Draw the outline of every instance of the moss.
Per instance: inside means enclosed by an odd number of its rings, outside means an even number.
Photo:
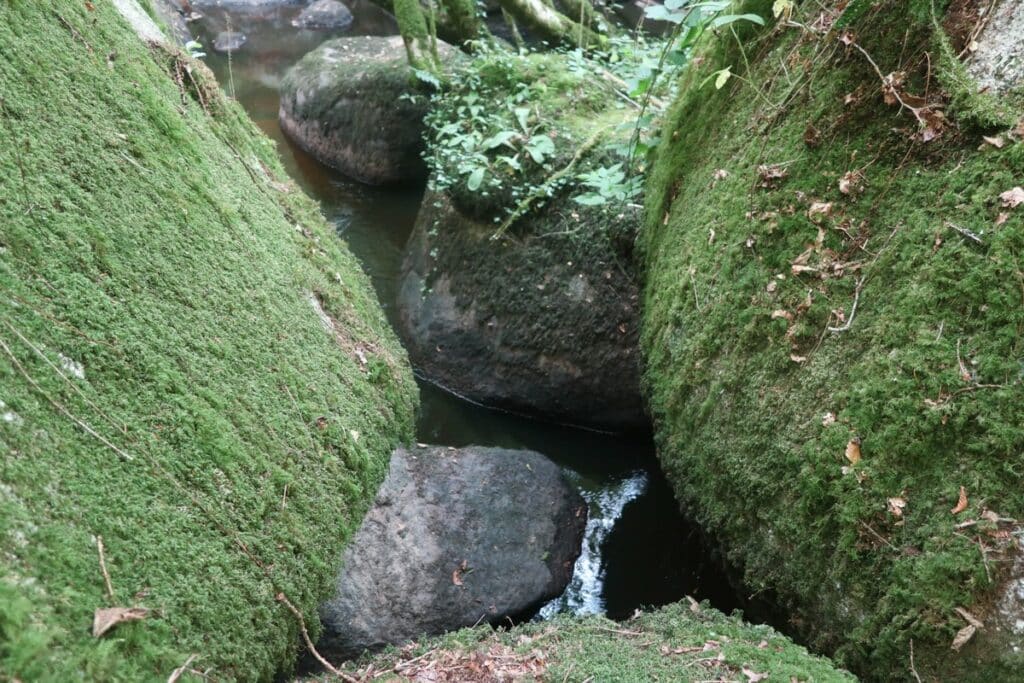
[[[387,671],[422,654],[421,666],[432,661],[441,663],[434,669],[454,672],[453,680],[497,680],[497,676],[476,678],[474,672],[488,672],[488,667],[508,666],[513,680],[646,682],[650,681],[750,680],[758,674],[768,674],[767,680],[825,683],[856,680],[848,673],[837,669],[827,660],[809,655],[806,650],[766,626],[747,625],[737,616],[728,617],[710,608],[676,604],[637,617],[621,624],[596,616],[581,618],[562,616],[550,621],[526,624],[513,629],[495,632],[488,627],[465,630],[410,646],[400,652],[393,650],[346,666],[350,673],[364,671],[371,663],[376,671]],[[398,666],[398,671],[415,671],[415,662],[408,668]],[[390,680],[411,680],[397,675]]]
[[[315,626],[315,607],[330,588],[342,547],[368,506],[397,441],[411,437],[416,391],[404,357],[357,262],[333,235],[314,204],[286,180],[273,148],[234,103],[203,87],[204,68],[156,47],[152,54],[133,35],[110,4],[54,1],[0,4],[0,396],[0,678],[28,680],[163,680],[193,652],[217,679],[268,679],[295,655],[298,624],[274,599],[283,590]],[[94,609],[108,605],[94,537],[103,536],[116,604],[148,607],[151,616],[95,640],[89,633]],[[352,349],[359,343],[374,362],[373,378]],[[196,79],[178,72],[174,65],[192,66]],[[205,109],[189,88],[205,93]]]
[[[819,651],[835,653],[841,663],[870,679],[903,678],[912,639],[922,674],[1008,681],[1020,656],[985,644],[1001,637],[990,630],[956,654],[948,646],[963,621],[953,610],[959,605],[986,615],[1009,551],[1005,525],[964,535],[954,525],[990,509],[1019,520],[1024,514],[1024,426],[1022,262],[1024,214],[1001,208],[998,195],[1019,183],[1024,169],[1024,146],[987,147],[954,105],[941,138],[922,144],[917,124],[907,112],[882,102],[878,75],[859,51],[780,26],[745,40],[753,71],[718,93],[696,87],[714,69],[743,63],[731,38],[710,50],[671,113],[647,190],[648,218],[640,239],[646,279],[641,343],[646,357],[646,388],[656,428],[659,456],[680,500],[720,540],[753,589],[771,589],[790,609],[794,627]],[[906,93],[924,93],[941,106],[925,53],[936,39],[932,22],[914,3],[877,2],[854,25],[859,42],[882,71],[906,71]],[[853,437],[861,438],[862,462],[852,466],[843,453]],[[963,485],[971,503],[960,517],[949,514]],[[901,517],[887,511],[890,497],[907,501]],[[839,190],[846,173],[858,173],[848,195]],[[981,234],[981,245],[960,234],[951,224]],[[815,6],[797,18],[812,23],[820,10]],[[773,180],[762,175],[774,164],[784,177]],[[979,538],[992,549],[984,559]]]

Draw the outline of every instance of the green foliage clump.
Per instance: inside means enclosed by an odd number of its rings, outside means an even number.
[[[1024,214],[999,198],[1024,178],[1024,145],[1008,136],[1005,148],[983,144],[979,133],[948,106],[928,51],[935,38],[932,17],[919,18],[919,3],[875,2],[855,23],[857,47],[844,44],[839,35],[781,25],[745,42],[742,54],[730,34],[709,50],[701,70],[687,75],[685,91],[669,116],[647,188],[647,220],[639,238],[645,273],[643,340],[646,390],[656,425],[659,457],[680,499],[721,542],[753,590],[770,590],[790,609],[793,625],[817,651],[835,653],[841,663],[870,679],[905,678],[912,640],[919,672],[964,680],[1009,680],[1021,662],[996,627],[981,631],[957,654],[949,645],[965,623],[956,607],[999,621],[992,604],[1013,564],[1016,527],[981,517],[987,510],[1005,518],[1024,518],[1024,292],[1021,256],[1024,251]],[[883,75],[903,71],[903,93],[927,93],[928,105],[948,112],[939,136],[928,142],[909,108],[887,101],[871,59]],[[752,68],[720,91],[697,87],[706,75],[748,59]],[[823,10],[805,2],[793,20],[810,27]],[[964,513],[951,514],[962,485],[970,502]],[[966,532],[955,525],[971,518],[979,523]],[[860,460],[845,454],[858,441]],[[763,13],[766,2],[746,4]]]
[[[412,436],[416,391],[404,353],[390,330],[358,263],[333,234],[314,203],[286,180],[274,149],[236,105],[222,97],[205,67],[168,47],[148,47],[137,39],[111,4],[49,0],[0,4],[0,664],[0,680],[164,680],[193,653],[196,668],[217,679],[268,680],[295,656],[299,624],[275,597],[284,592],[316,631],[315,607],[331,588],[342,548],[371,502],[395,444]],[[119,625],[100,639],[90,635],[94,609],[113,606],[148,608],[146,619]],[[102,536],[113,595],[107,596],[96,538]]]
[[[450,668],[463,666],[466,678],[480,662],[493,658],[498,666],[506,666],[513,680],[642,682],[651,681],[685,682],[723,680],[799,681],[803,683],[834,683],[856,680],[848,673],[837,668],[827,660],[813,655],[767,626],[745,624],[738,615],[726,616],[705,605],[676,604],[642,614],[622,624],[599,616],[577,617],[562,615],[553,620],[494,631],[488,626],[463,630],[397,650],[393,649],[347,665],[345,671],[358,675],[372,664],[375,671],[393,670],[412,673],[416,664],[402,665],[418,657],[422,667],[436,660]],[[409,680],[399,675],[395,680]]]

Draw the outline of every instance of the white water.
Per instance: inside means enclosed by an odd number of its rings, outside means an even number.
[[[626,505],[644,493],[648,484],[648,476],[645,472],[639,471],[631,474],[614,486],[600,490],[587,490],[584,486],[579,487],[582,496],[588,504],[589,512],[581,553],[575,564],[573,578],[563,594],[545,605],[537,616],[541,619],[548,619],[559,613],[567,613],[575,615],[600,614],[605,613],[605,603],[602,596],[605,576],[602,549],[604,542],[621,516]]]

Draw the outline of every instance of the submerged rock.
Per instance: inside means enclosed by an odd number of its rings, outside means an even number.
[[[235,31],[223,31],[216,36],[213,43],[213,48],[219,52],[234,52],[238,50],[247,42],[247,38],[245,34]]]
[[[532,451],[471,447],[463,448],[422,447],[394,452],[389,472],[374,504],[345,554],[335,597],[321,606],[320,614],[325,632],[317,648],[333,657],[353,656],[368,648],[408,641],[423,634],[437,634],[484,622],[495,622],[522,615],[561,593],[570,579],[586,521],[586,504],[570,487],[556,464]]]
[[[349,27],[353,22],[353,16],[348,7],[338,0],[317,0],[302,11],[292,22],[293,26],[300,28],[319,29],[343,29]]]
[[[370,184],[383,184],[422,179],[426,170],[421,158],[424,115],[427,108],[427,97],[417,92],[400,36],[382,37],[360,36],[330,40],[307,55],[288,72],[282,84],[279,117],[284,132],[317,159],[351,177]],[[442,43],[439,48],[443,58],[453,56],[455,49]]]
[[[479,403],[562,422],[610,430],[640,429],[647,423],[640,395],[638,337],[639,315],[638,287],[629,264],[595,238],[575,240],[565,234],[586,224],[572,217],[586,214],[562,203],[526,220],[532,224],[518,239],[491,240],[495,224],[470,219],[444,194],[428,191],[405,252],[398,303],[400,332],[416,368],[430,380]]]

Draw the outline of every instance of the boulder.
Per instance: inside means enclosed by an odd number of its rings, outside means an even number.
[[[288,72],[281,86],[280,123],[284,132],[315,158],[351,177],[369,184],[385,184],[422,179],[426,174],[421,157],[424,118],[427,108],[427,96],[407,97],[417,93],[415,81],[407,65],[404,44],[399,36],[382,37],[358,36],[328,41],[307,55]],[[443,44],[439,46],[442,56],[453,56],[455,49]]]
[[[350,657],[368,648],[404,642],[424,634],[438,634],[487,621],[492,623],[525,615],[565,590],[580,550],[587,509],[581,497],[569,486],[558,467],[544,456],[531,451],[473,447],[462,448],[420,447],[395,451],[388,474],[372,507],[345,553],[335,596],[320,607],[324,632],[317,649],[331,658]]]
[[[353,21],[353,16],[348,7],[338,0],[317,0],[302,11],[292,22],[293,26],[300,28],[315,29],[343,29],[349,27]]]
[[[234,52],[240,49],[247,42],[247,38],[245,34],[235,31],[223,31],[216,36],[213,43],[213,48],[219,52]]]
[[[598,239],[574,240],[569,233],[588,230],[587,211],[562,199],[540,214],[523,219],[526,224],[515,239],[492,240],[495,223],[471,218],[443,193],[428,191],[404,255],[398,303],[400,333],[419,372],[429,380],[478,403],[555,421],[614,431],[642,429],[647,423],[640,394],[638,338],[639,316],[638,286],[630,264]]]

